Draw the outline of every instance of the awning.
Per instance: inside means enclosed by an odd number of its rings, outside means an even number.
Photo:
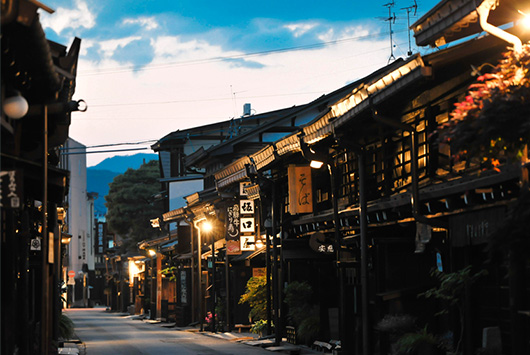
[[[261,254],[266,252],[266,248],[265,246],[261,248],[254,251],[243,251],[241,255],[233,256],[233,258],[231,258],[231,261],[237,262],[239,261],[243,261],[249,259],[251,259]]]
[[[160,251],[163,252],[167,252],[172,251],[176,249],[178,245],[178,239],[175,239],[160,245]]]
[[[157,246],[162,243],[169,240],[171,238],[168,236],[165,236],[161,237],[154,239],[142,241],[138,243],[138,248],[141,249],[146,249],[152,247]]]

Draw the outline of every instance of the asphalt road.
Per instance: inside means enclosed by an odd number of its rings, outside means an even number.
[[[157,324],[151,324],[136,320],[113,313],[107,312],[102,308],[91,308],[89,309],[71,309],[65,310],[67,316],[71,318],[75,325],[75,333],[86,346],[86,354],[91,355],[101,354],[105,355],[125,354],[129,355],[140,354],[151,354],[162,355],[166,354],[201,355],[222,354],[226,355],[251,354],[265,354],[270,355],[274,353],[258,347],[254,347],[236,342],[217,338],[201,333],[190,332],[173,328],[164,328]]]

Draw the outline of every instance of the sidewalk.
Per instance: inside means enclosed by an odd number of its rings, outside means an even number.
[[[204,336],[213,337],[233,342],[238,342],[245,345],[255,347],[260,347],[271,352],[281,354],[305,355],[308,354],[333,354],[330,352],[325,352],[314,350],[307,346],[301,345],[296,345],[289,343],[284,339],[279,345],[275,345],[275,341],[274,337],[270,337],[261,338],[256,334],[246,331],[220,332],[200,331],[200,327],[198,324],[184,327],[177,327],[175,323],[162,322],[158,320],[150,320],[144,315],[131,315],[127,313],[115,313],[115,315],[134,320],[141,321],[145,323],[150,324],[154,327],[159,327],[170,328],[179,331],[198,333]],[[84,343],[75,336],[74,339],[64,342],[63,346],[59,348],[59,354],[71,354],[86,355],[86,348]]]
[[[178,327],[173,323],[168,323],[155,320],[143,319],[143,316],[131,316],[127,315],[126,317],[133,319],[140,320],[144,322],[163,327],[170,328],[180,331],[194,332],[206,336],[222,339],[227,341],[238,342],[250,346],[257,347],[261,347],[269,351],[282,354],[298,354],[302,355],[309,354],[331,354],[331,352],[325,352],[314,350],[307,346],[288,343],[285,338],[282,341],[279,345],[275,345],[275,340],[273,336],[262,338],[257,334],[246,331],[236,332],[238,331],[228,332],[216,332],[206,331],[200,332],[200,325],[182,327]]]

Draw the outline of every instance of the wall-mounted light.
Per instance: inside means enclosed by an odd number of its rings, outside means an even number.
[[[70,243],[71,239],[71,235],[66,234],[62,234],[61,240],[61,244],[64,245],[68,245]]]
[[[13,96],[8,97],[3,100],[2,108],[5,114],[12,119],[19,119],[23,117],[27,114],[29,107],[27,100],[17,91]]]
[[[300,137],[300,146],[302,153],[303,157],[310,162],[310,167],[315,169],[319,169],[325,164],[329,164],[329,157],[328,157],[321,153],[317,153],[304,142],[303,137]]]
[[[256,248],[259,249],[263,248],[264,244],[262,240],[263,239],[257,239],[256,243],[255,244]]]
[[[324,163],[323,161],[315,160],[311,160],[310,165],[310,167],[316,169],[320,169]]]
[[[152,249],[149,249],[148,252],[148,254],[152,257],[156,255],[156,251]]]
[[[209,221],[205,221],[201,224],[201,228],[202,232],[208,233],[212,231],[213,227],[211,223]]]

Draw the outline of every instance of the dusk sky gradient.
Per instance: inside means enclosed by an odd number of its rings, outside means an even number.
[[[40,10],[42,23],[48,39],[70,46],[74,37],[82,38],[75,99],[84,99],[89,107],[86,113],[73,113],[70,134],[72,138],[88,146],[124,143],[149,142],[133,145],[93,148],[88,151],[148,147],[157,140],[174,131],[240,117],[244,103],[252,103],[252,113],[260,113],[306,103],[363,77],[388,64],[391,53],[387,1],[243,1],[153,1],[51,0],[43,2],[55,10],[52,15]],[[414,0],[396,0],[391,13],[397,17],[393,27],[394,58],[406,57],[409,49],[406,8],[414,5]],[[417,0],[417,12],[409,11],[411,24],[437,4],[436,0]],[[128,155],[136,152],[86,154],[89,167],[112,155]],[[411,32],[412,52],[419,52]],[[422,47],[422,53],[434,50]]]

